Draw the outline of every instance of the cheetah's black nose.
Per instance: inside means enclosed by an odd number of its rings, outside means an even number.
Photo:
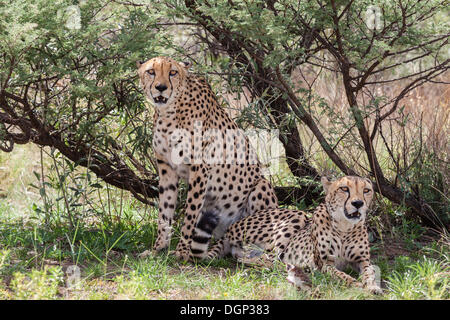
[[[364,202],[360,200],[355,200],[357,201],[352,201],[351,203],[354,207],[358,209],[364,205]]]
[[[155,86],[156,89],[161,92],[165,91],[167,88],[167,86],[162,84],[158,84],[160,85]]]

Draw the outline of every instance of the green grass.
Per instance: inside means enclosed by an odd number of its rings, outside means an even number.
[[[388,278],[388,286],[389,290],[388,297],[394,299],[443,299],[441,298],[448,299],[449,295],[448,293],[449,287],[448,279],[450,275],[450,271],[448,267],[444,267],[441,262],[425,258],[421,261],[419,261],[407,266],[407,271],[402,273],[395,271]]]
[[[25,220],[2,214],[7,209],[3,205],[0,210],[0,298],[5,299],[449,299],[450,258],[447,243],[434,241],[418,250],[414,250],[409,253],[388,258],[379,247],[373,261],[381,270],[385,293],[381,296],[374,296],[361,289],[347,287],[341,282],[317,271],[312,274],[313,290],[300,292],[294,289],[285,279],[286,275],[282,264],[278,263],[271,269],[241,265],[230,258],[209,262],[179,262],[173,255],[165,253],[141,259],[137,255],[149,247],[154,239],[155,222],[138,224],[124,223],[103,229],[80,225],[74,231],[64,227],[48,230],[36,219]],[[64,271],[71,265],[76,265],[81,269],[80,280],[75,288],[68,288],[66,284],[67,276]],[[408,245],[403,249],[408,253]]]

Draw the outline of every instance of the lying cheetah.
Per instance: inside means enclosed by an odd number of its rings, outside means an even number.
[[[328,272],[344,280],[348,284],[364,287],[374,293],[381,293],[381,288],[375,283],[375,271],[370,262],[368,235],[364,224],[368,208],[371,203],[373,195],[372,183],[368,179],[352,176],[345,176],[331,183],[325,176],[321,179],[326,194],[325,201],[316,208],[311,219],[302,211],[283,209],[269,209],[260,211],[255,214],[237,222],[231,226],[223,238],[208,251],[208,258],[217,258],[230,253],[244,263],[252,263],[267,264],[267,259],[272,260],[274,255],[286,265],[288,273],[288,280],[299,287],[309,287],[309,279],[304,272],[309,269],[318,269],[324,272]],[[358,268],[362,275],[362,284],[338,269],[342,269],[347,263]],[[203,223],[213,228],[215,221],[215,212],[205,213]],[[262,254],[262,252],[271,252],[272,255]],[[254,248],[248,251],[247,247]]]
[[[184,222],[181,231],[181,238],[175,252],[177,256],[186,260],[192,257],[206,257],[209,242],[212,234],[219,239],[225,232],[230,224],[261,209],[277,207],[277,198],[269,182],[263,177],[260,166],[247,138],[218,103],[214,94],[205,80],[189,72],[190,64],[176,61],[167,57],[157,57],[144,62],[137,63],[140,82],[146,96],[155,105],[155,112],[153,132],[153,147],[156,155],[159,180],[159,209],[157,238],[154,248],[155,252],[165,249],[169,246],[180,178],[188,182],[188,190]],[[213,209],[221,213],[213,230],[197,223],[202,213]]]

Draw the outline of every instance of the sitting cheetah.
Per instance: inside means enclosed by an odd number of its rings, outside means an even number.
[[[157,239],[154,248],[155,252],[166,249],[169,245],[180,178],[188,183],[188,190],[184,222],[181,231],[181,238],[174,254],[183,259],[206,256],[209,242],[212,234],[219,239],[225,232],[230,224],[261,209],[277,207],[277,198],[269,182],[263,177],[260,166],[247,138],[217,101],[210,87],[204,79],[189,72],[190,64],[179,62],[167,57],[156,57],[142,63],[137,63],[140,82],[146,96],[155,105],[155,112],[153,132],[153,147],[156,155],[159,180],[159,207]],[[221,212],[217,224],[213,230],[197,223],[202,213],[213,209]]]
[[[363,286],[373,293],[382,293],[375,281],[375,272],[370,260],[368,237],[367,231],[364,225],[367,210],[372,201],[373,191],[372,183],[368,179],[352,176],[345,176],[331,183],[325,176],[321,179],[326,194],[325,201],[316,208],[311,219],[302,211],[283,209],[266,209],[233,224],[222,239],[208,251],[208,258],[220,257],[230,253],[244,263],[267,263],[267,260],[273,261],[270,255],[261,255],[261,251],[270,251],[286,265],[288,273],[288,280],[299,287],[309,287],[309,279],[303,271],[310,269],[318,269],[332,274],[344,280],[349,285]],[[362,275],[362,284],[338,269],[342,269],[347,263],[358,268]],[[200,223],[208,224],[213,229],[216,220],[214,212],[207,212]],[[260,249],[250,251],[243,248],[250,246]]]

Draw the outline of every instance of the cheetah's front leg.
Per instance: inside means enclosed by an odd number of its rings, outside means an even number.
[[[348,286],[363,287],[363,284],[344,272],[337,269],[336,266],[335,256],[327,254],[326,251],[321,251],[319,259],[315,258],[315,264],[323,273],[327,273],[344,281]],[[322,239],[320,243],[324,241],[324,239]],[[320,247],[324,247],[323,245]]]
[[[171,236],[173,219],[177,199],[178,183],[178,175],[172,167],[158,158],[159,187],[159,203],[158,224],[157,239],[154,246],[154,250],[158,252],[165,249],[169,246]]]
[[[329,264],[325,264],[322,268],[322,272],[325,272],[330,274],[341,279],[342,280],[349,286],[354,286],[359,288],[363,287],[363,284],[344,272],[339,270],[333,265]]]
[[[359,241],[355,243],[349,244],[351,243],[346,244],[347,247],[350,246],[350,250],[346,251],[345,259],[351,263],[359,267],[359,271],[362,276],[362,286],[374,294],[381,294],[382,292],[381,288],[377,285],[375,275],[375,271],[373,267],[370,262],[370,256],[368,242],[368,236],[366,231],[359,236]]]
[[[374,294],[380,294],[382,293],[382,289],[380,288],[376,282],[376,280],[375,271],[369,260],[360,261],[359,268],[362,275],[362,282],[365,288]]]
[[[192,165],[190,169],[188,187],[188,192],[186,202],[186,209],[185,216],[181,232],[181,237],[175,252],[176,256],[184,260],[188,260],[191,256],[191,248],[194,232],[195,225],[199,219],[201,210],[203,206],[205,197],[206,189],[209,178],[209,168],[205,165]],[[206,240],[206,253],[210,237]],[[203,240],[199,234],[197,242]],[[196,248],[192,248],[192,253],[196,254]],[[201,244],[205,246],[205,243]]]

